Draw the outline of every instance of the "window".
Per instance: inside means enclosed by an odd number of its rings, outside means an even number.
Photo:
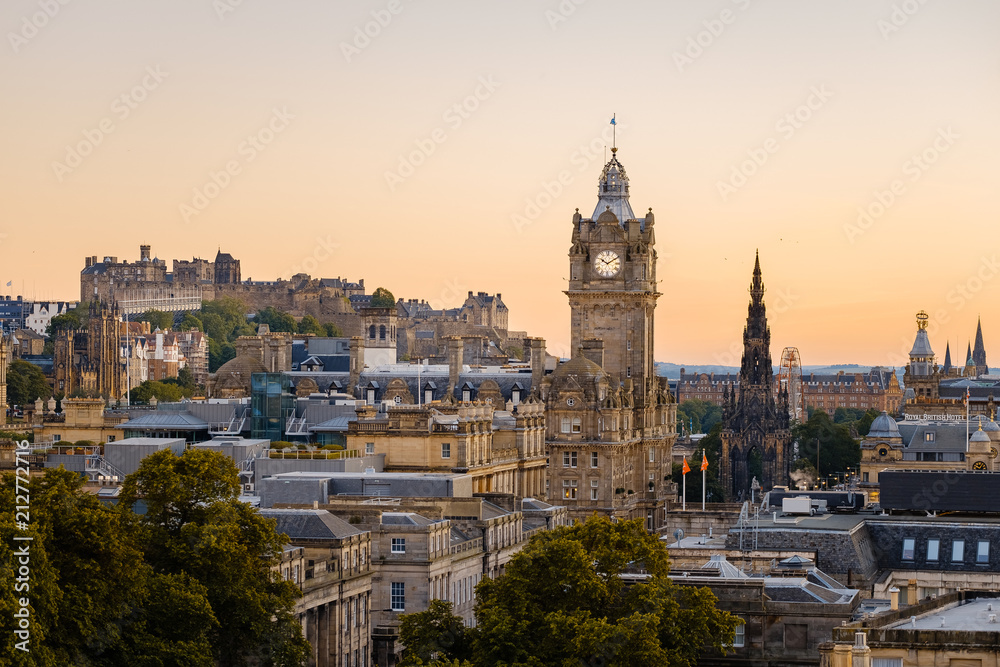
[[[386,328],[384,325],[380,325],[379,330],[379,337],[382,341],[386,338]]]
[[[441,458],[445,459],[449,459],[451,455],[451,443],[441,443]]]
[[[564,480],[562,484],[563,484],[564,499],[568,499],[575,500],[577,497],[577,480]]]
[[[374,455],[375,451],[374,444],[373,442],[368,442],[365,446],[365,451],[366,455]]]
[[[571,419],[568,417],[563,417],[561,420],[561,433],[571,433]]]
[[[732,646],[735,647],[744,647],[745,643],[745,623],[739,623],[735,629],[734,638]]]
[[[402,396],[398,395],[393,398],[394,405],[400,405],[401,403],[401,397]]]
[[[628,366],[626,376],[630,378],[631,376],[631,368],[632,367]]]
[[[107,439],[107,442],[114,442],[116,437],[117,436],[111,435],[109,435]]]
[[[627,350],[631,350],[631,340],[628,340],[627,343]]]
[[[939,558],[939,553],[940,539],[928,539],[927,548],[927,562],[937,562]]]
[[[369,337],[370,339],[374,339],[376,335],[376,329],[375,325],[370,325],[369,330]]]
[[[429,403],[433,402],[433,390],[429,389],[425,389],[424,394],[424,403]]]
[[[873,658],[871,663],[872,667],[902,667],[902,658]]]
[[[915,540],[912,538],[905,538],[903,541],[902,560],[906,561],[910,561],[914,560]]]
[[[471,400],[471,390],[467,389],[463,389],[463,402],[470,402]]]
[[[573,452],[563,452],[563,468],[577,468],[577,452]]]
[[[59,442],[61,439],[61,435],[57,434],[56,434],[52,436],[54,442]]]
[[[591,500],[599,500],[599,483],[596,479],[591,482]]]
[[[391,582],[391,611],[401,612],[405,610],[405,584],[402,582]]]
[[[375,401],[375,395],[376,393],[374,389],[367,389],[367,403],[370,405],[374,405]]]
[[[863,472],[862,474],[863,482],[869,482],[869,472]]]
[[[511,395],[511,401],[515,406],[519,404],[520,400],[520,389],[513,389]]]
[[[977,564],[989,564],[989,550],[990,545],[989,541],[983,540],[979,540],[977,547],[977,558],[976,560]]]
[[[651,447],[650,447],[648,451],[648,459],[650,463],[656,462],[655,461],[655,448]]]
[[[581,418],[575,416],[572,420],[572,433],[580,433],[582,429],[581,426]]]
[[[962,562],[964,559],[964,540],[954,540],[952,547],[952,562]]]
[[[935,433],[931,431],[929,431],[924,433],[924,442],[935,442]]]
[[[391,553],[406,553],[405,538],[391,538]]]
[[[591,452],[591,468],[599,468],[599,456],[598,452]]]

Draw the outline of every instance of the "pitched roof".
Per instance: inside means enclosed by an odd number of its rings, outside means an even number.
[[[261,516],[277,520],[276,532],[287,534],[292,542],[298,539],[338,539],[359,534],[363,532],[337,516],[335,516],[324,510],[304,509],[260,509]]]

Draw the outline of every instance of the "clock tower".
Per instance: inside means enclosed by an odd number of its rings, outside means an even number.
[[[653,315],[658,293],[656,289],[653,213],[637,219],[629,204],[629,180],[617,156],[617,148],[612,148],[612,157],[600,175],[597,203],[593,215],[584,219],[577,208],[572,224],[569,287],[566,291],[571,309],[571,357],[539,382],[546,419],[546,451],[549,460],[547,478],[549,497],[567,508],[571,518],[583,520],[596,513],[620,519],[641,519],[650,531],[664,526],[666,506],[677,493],[671,478],[671,449],[675,436],[676,407],[666,379],[657,377],[653,364]]]
[[[629,182],[625,170],[617,158],[617,148],[612,148],[612,157],[602,171],[598,186],[598,202],[591,218],[582,218],[578,209],[573,218],[573,225],[568,296],[571,309],[571,346],[573,351],[589,347],[587,341],[603,341],[603,368],[616,385],[630,381],[641,396],[650,389],[656,378],[653,363],[653,316],[657,297],[654,217],[651,208],[642,219],[634,216],[629,200]]]

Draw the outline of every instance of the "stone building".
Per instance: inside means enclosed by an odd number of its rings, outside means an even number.
[[[391,472],[442,472],[465,473],[471,475],[474,493],[501,493],[521,497],[545,497],[545,421],[542,406],[530,399],[504,410],[499,393],[494,404],[481,399],[473,402],[442,401],[418,406],[412,405],[412,398],[381,413],[371,406],[358,410],[357,420],[347,423],[347,450],[363,451],[367,455],[385,454],[385,470]],[[395,389],[390,383],[388,391],[407,391],[402,385]]]
[[[722,453],[720,465],[720,476],[727,499],[742,500],[749,495],[752,478],[757,477],[763,491],[787,483],[791,453],[791,435],[789,427],[788,389],[775,390],[770,351],[770,331],[767,323],[762,276],[758,256],[756,260],[750,290],[751,295],[746,326],[743,333],[744,345],[738,392],[730,386],[723,408]]]
[[[263,518],[275,520],[277,533],[288,535],[291,547],[303,549],[303,553],[297,564],[304,569],[296,573],[294,561],[285,565],[285,577],[296,583],[302,592],[302,597],[296,601],[295,612],[301,620],[304,636],[312,648],[310,664],[316,667],[350,667],[369,664],[372,656],[371,631],[373,568],[374,555],[371,534],[324,510],[304,509],[261,509]]]
[[[1000,426],[993,419],[975,418],[968,423],[964,420],[936,420],[910,419],[898,423],[884,413],[873,421],[870,431],[861,441],[861,487],[877,494],[879,487],[879,473],[886,471],[911,470],[972,470],[1000,472]]]
[[[795,556],[784,559],[776,564],[768,576],[748,574],[731,564],[722,556],[714,556],[699,569],[672,572],[674,584],[682,586],[708,587],[717,599],[716,607],[735,615],[739,620],[731,651],[725,656],[709,652],[699,658],[698,665],[705,667],[726,667],[744,665],[771,667],[818,665],[818,645],[831,640],[834,629],[852,620],[861,602],[862,592],[844,585],[817,568],[811,560]]]
[[[833,414],[837,408],[874,409],[897,414],[900,410],[903,398],[903,391],[894,369],[875,367],[864,373],[803,374],[801,388],[804,405]],[[683,367],[677,385],[678,403],[694,398],[722,406],[728,392],[739,387],[739,374],[686,373]],[[776,401],[781,387],[776,379],[771,383]]]
[[[234,258],[228,253],[222,253],[220,248],[214,262],[214,283],[222,285],[227,284],[239,284],[241,281],[240,260]]]
[[[536,383],[546,410],[546,445],[549,456],[549,497],[568,507],[571,516],[583,518],[595,512],[624,519],[640,518],[651,531],[660,527],[664,520],[664,498],[673,495],[670,480],[670,450],[675,437],[676,405],[665,379],[657,376],[654,366],[654,310],[660,294],[657,287],[654,218],[651,208],[643,218],[634,216],[629,199],[629,180],[613,146],[611,160],[605,165],[598,182],[598,202],[591,217],[585,219],[577,210],[572,219],[568,296],[571,313],[570,325],[572,358]]]
[[[86,330],[62,331],[54,339],[53,371],[54,377],[54,390],[69,395],[79,390],[114,399],[122,398],[128,386],[126,351],[132,347],[125,342],[133,340],[135,335],[149,333],[149,323],[124,323],[117,304],[112,305],[105,302],[91,302],[90,315]]]
[[[955,592],[906,608],[892,601],[888,609],[833,630],[832,641],[819,645],[820,667],[985,667],[1000,664],[1000,627],[997,623],[997,612],[1000,608],[1000,598],[996,592]]]
[[[208,343],[207,336],[199,331],[193,330],[191,331],[175,333],[175,338],[179,347],[179,351],[184,361],[184,367],[190,369],[194,380],[197,384],[205,384],[208,377]]]

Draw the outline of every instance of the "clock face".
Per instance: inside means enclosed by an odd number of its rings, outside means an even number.
[[[884,457],[888,455],[888,449],[884,448],[880,448],[878,452],[880,456]]]
[[[609,250],[606,250],[599,253],[594,260],[595,269],[600,276],[607,277],[611,277],[617,274],[621,267],[621,262],[617,253]]]
[[[974,471],[975,470],[985,470],[987,469],[987,465],[985,462],[981,461],[977,461],[973,466]]]
[[[991,447],[990,450],[990,454],[991,458],[997,458],[998,454],[998,451],[996,447]]]

